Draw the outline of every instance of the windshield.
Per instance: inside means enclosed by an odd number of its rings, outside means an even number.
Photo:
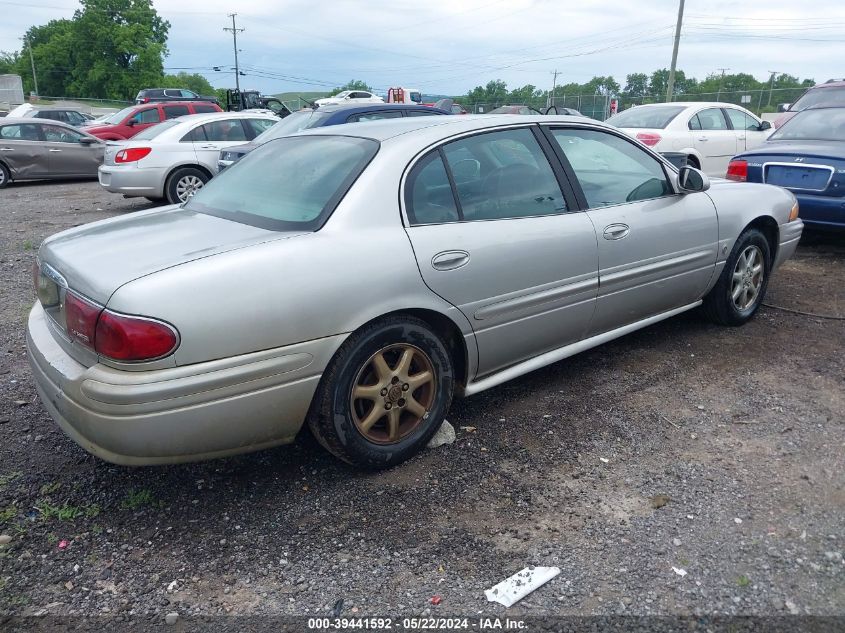
[[[812,89],[807,92],[792,105],[788,110],[798,112],[817,105],[845,105],[845,86],[833,88],[824,88]]]
[[[184,205],[187,209],[271,230],[315,230],[319,229],[378,150],[380,144],[370,139],[336,136],[306,136],[274,140],[255,150],[211,180]]]
[[[687,106],[672,106],[654,105],[633,107],[606,120],[607,124],[620,128],[632,128],[663,129],[684,110]]]
[[[334,98],[344,98],[352,93],[350,92],[352,91],[344,91],[334,95]]]
[[[167,121],[157,124],[143,130],[131,138],[134,140],[147,140],[154,139],[162,133],[180,124],[182,122],[175,119],[172,119]]]
[[[134,112],[135,108],[134,106],[130,106],[121,110],[116,113],[112,114],[101,120],[104,124],[112,124],[116,125],[121,123],[125,118]]]
[[[770,141],[780,140],[789,141],[822,140],[845,141],[845,107],[841,108],[831,108],[804,110],[798,113],[769,137]]]
[[[260,134],[252,141],[256,144],[262,144],[268,141],[290,135],[303,130],[321,126],[323,122],[332,114],[315,110],[308,110],[294,113],[288,116]]]

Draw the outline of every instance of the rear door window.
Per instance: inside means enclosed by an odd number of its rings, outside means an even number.
[[[176,106],[174,105],[167,105],[163,107],[165,119],[171,119],[190,114],[190,110],[187,106],[181,105]]]
[[[217,112],[218,109],[211,105],[205,105],[199,104],[194,106],[194,113],[206,113]]]
[[[19,125],[8,125],[0,127],[0,138],[7,140],[41,141],[42,139],[38,125],[34,124],[21,124]]]
[[[251,133],[250,138],[254,138],[267,130],[279,121],[278,119],[274,120],[268,119],[244,119],[243,122]]]
[[[58,126],[45,124],[41,126],[46,141],[50,142],[73,143],[79,143],[83,136],[83,135],[73,130]]]
[[[408,216],[411,225],[430,224],[459,221],[460,217],[446,170],[439,152],[435,151],[426,156],[415,165],[408,177],[405,191]]]
[[[699,112],[697,116],[702,130],[727,130],[729,129],[724,115],[721,109],[717,108],[711,108]]]
[[[208,141],[213,142],[232,142],[241,141],[245,142],[249,140],[239,119],[228,119],[226,120],[220,120],[205,124],[203,128]]]

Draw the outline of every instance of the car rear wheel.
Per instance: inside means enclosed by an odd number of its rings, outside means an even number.
[[[423,448],[442,424],[453,395],[453,365],[445,344],[423,321],[412,317],[389,317],[373,323],[353,334],[343,344],[324,373],[309,415],[309,427],[321,445],[339,458],[357,467],[368,469],[389,468],[409,458]]]
[[[0,189],[5,188],[9,184],[11,180],[10,173],[6,166],[0,163]]]
[[[197,168],[188,167],[178,169],[169,176],[165,189],[168,201],[172,204],[180,204],[185,202],[209,180],[206,173]]]
[[[703,308],[707,317],[719,324],[734,326],[742,325],[752,318],[764,300],[771,266],[771,251],[768,241],[763,233],[755,227],[745,230],[736,243],[716,284],[704,300]]]

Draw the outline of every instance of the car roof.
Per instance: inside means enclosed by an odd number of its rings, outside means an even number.
[[[811,89],[830,88],[840,88],[845,87],[845,79],[832,79],[825,82],[818,84],[814,85]]]
[[[237,112],[215,111],[215,112],[184,115],[176,118],[181,123],[193,123],[211,121],[222,118],[247,119],[272,119],[274,115],[269,115],[265,113],[244,111],[245,112]]]
[[[737,104],[726,102],[709,102],[705,101],[685,102],[678,101],[676,102],[669,102],[637,105],[632,107],[640,108],[649,107],[681,107],[685,108],[692,107],[732,107],[746,109],[742,106]]]
[[[445,135],[495,128],[499,126],[522,125],[537,123],[571,123],[583,125],[587,123],[593,126],[616,129],[597,121],[570,115],[527,115],[505,114],[495,115],[482,114],[478,115],[415,117],[409,117],[352,123],[340,125],[316,127],[299,132],[295,136],[318,135],[350,136],[371,139],[381,142],[400,136],[440,126],[449,126],[448,130],[444,129]]]
[[[429,111],[433,110],[442,112],[446,111],[429,106],[394,103],[371,103],[367,104],[329,104],[321,106],[315,110],[318,112],[334,112],[341,111],[348,113],[364,112],[378,110],[388,110],[395,109],[399,110],[424,111]]]
[[[11,124],[24,124],[47,125],[61,127],[71,131],[95,138],[84,128],[79,128],[61,121],[46,119],[15,117],[13,118],[8,117],[0,118],[0,126],[3,126]]]
[[[194,106],[204,104],[210,104],[215,105],[210,101],[185,100],[187,101],[177,101],[155,102],[131,105],[126,106],[140,109],[154,107],[169,107],[181,105],[188,106]]]

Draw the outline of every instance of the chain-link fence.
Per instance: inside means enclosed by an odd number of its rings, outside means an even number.
[[[527,106],[544,114],[552,107],[551,114],[556,107],[560,113],[563,108],[576,110],[586,116],[602,121],[609,117],[611,97],[604,95],[563,95],[554,97],[548,96],[532,99],[518,103],[506,100],[485,102],[467,103],[461,103],[471,113],[487,113],[501,106],[512,105]]]
[[[683,93],[675,95],[673,102],[687,102],[694,101],[732,103],[748,109],[758,115],[764,112],[775,112],[780,104],[788,104],[793,103],[805,92],[806,88],[768,88],[748,90],[721,90],[716,92],[702,93]],[[666,102],[665,94],[661,95],[648,95],[636,97],[628,96],[623,98],[620,109],[637,105]]]

